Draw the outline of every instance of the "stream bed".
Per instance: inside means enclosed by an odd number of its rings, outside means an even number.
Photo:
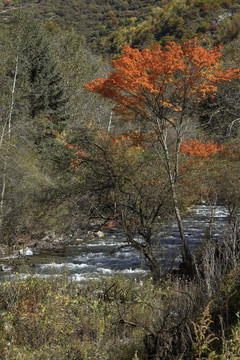
[[[56,252],[52,251],[50,254],[27,255],[20,259],[17,266],[4,264],[0,273],[0,280],[2,281],[31,274],[42,277],[55,276],[65,273],[77,281],[83,281],[89,278],[95,278],[101,276],[111,276],[119,274],[127,274],[135,277],[139,277],[148,273],[148,269],[141,255],[136,251],[128,247],[124,247],[126,243],[123,232],[115,230],[107,230],[103,238],[95,237],[83,241],[79,240],[70,244],[61,251]],[[222,235],[227,227],[228,221],[228,213],[226,208],[221,206],[213,207],[202,205],[194,206],[190,215],[183,220],[185,231],[191,250],[195,248],[206,235],[210,225],[211,219],[213,219],[212,232],[212,237],[217,237]],[[157,230],[153,239],[156,255],[165,270],[171,266],[175,266],[181,261],[181,241],[176,223],[172,222],[165,226],[165,230]]]

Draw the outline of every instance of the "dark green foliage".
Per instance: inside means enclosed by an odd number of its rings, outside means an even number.
[[[46,115],[53,124],[59,125],[65,121],[67,117],[67,113],[66,109],[67,101],[64,91],[62,80],[53,56],[53,53],[50,47],[50,43],[45,34],[45,33],[33,16],[24,13],[20,13],[12,18],[13,23],[12,32],[12,36],[17,39],[16,46],[19,53],[19,59],[21,70],[20,76],[25,77],[26,79],[28,88],[25,95],[29,101],[29,113],[32,118],[41,115]]]

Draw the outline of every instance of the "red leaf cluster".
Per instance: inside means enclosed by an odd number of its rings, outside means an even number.
[[[150,118],[157,116],[166,117],[166,111],[170,112],[170,117],[177,113],[182,112],[188,102],[198,102],[208,96],[214,96],[219,83],[240,77],[240,69],[221,70],[219,61],[222,55],[220,46],[208,50],[199,45],[198,38],[192,40],[188,40],[181,45],[175,42],[170,42],[167,46],[163,47],[159,45],[153,44],[151,49],[145,49],[141,51],[137,48],[131,48],[128,46],[123,47],[123,54],[116,60],[112,61],[115,71],[109,74],[108,79],[98,78],[85,85],[86,89],[100,94],[102,96],[111,100],[115,103],[115,111],[124,116],[127,120],[131,119]]]
[[[225,147],[224,145],[221,145],[211,140],[204,143],[202,139],[198,140],[194,139],[192,139],[187,141],[182,141],[180,148],[180,152],[194,157],[205,158],[210,157],[220,151],[223,151]]]

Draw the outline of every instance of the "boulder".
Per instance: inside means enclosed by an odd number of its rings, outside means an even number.
[[[101,231],[97,231],[99,232],[95,233],[95,236],[101,238],[102,238],[106,235]]]
[[[22,256],[31,256],[33,255],[33,251],[27,247],[19,250],[19,255]]]

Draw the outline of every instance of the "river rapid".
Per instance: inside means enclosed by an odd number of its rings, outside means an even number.
[[[129,247],[125,247],[126,243],[123,232],[115,230],[108,230],[103,238],[94,237],[83,241],[79,240],[69,245],[61,252],[55,253],[54,251],[50,254],[26,255],[21,260],[21,265],[17,267],[12,266],[2,265],[2,270],[0,276],[1,281],[10,280],[16,277],[23,277],[32,274],[43,277],[56,276],[66,273],[74,280],[81,281],[102,276],[111,276],[125,274],[138,278],[145,274],[149,271],[142,256],[136,251]],[[226,208],[221,206],[213,207],[202,205],[193,207],[190,215],[183,220],[186,234],[191,250],[195,251],[197,245],[205,238],[209,230],[210,224],[212,224],[212,237],[222,236],[227,229],[228,221],[228,212]],[[176,266],[181,260],[181,241],[176,223],[172,222],[165,225],[165,229],[157,230],[153,239],[156,255],[164,269]]]

